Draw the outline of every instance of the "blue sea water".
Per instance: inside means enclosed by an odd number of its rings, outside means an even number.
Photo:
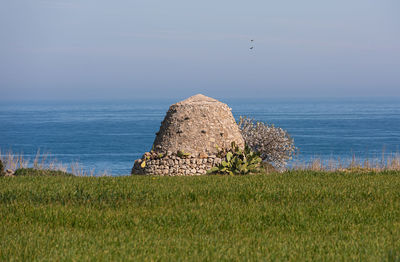
[[[0,102],[0,149],[4,152],[11,150],[15,153],[22,153],[28,158],[32,159],[39,149],[50,154],[65,164],[77,161],[86,169],[101,173],[105,171],[114,175],[129,174],[135,159],[140,158],[143,153],[150,150],[157,131],[169,106],[176,101],[168,99],[162,100],[148,100],[99,102]],[[399,151],[400,141],[400,98],[357,98],[333,99],[220,99],[230,106],[235,117],[247,116],[274,124],[287,130],[294,139],[299,151],[298,160],[307,161],[315,157],[324,159],[333,158],[349,159],[354,155],[361,157],[372,157]]]

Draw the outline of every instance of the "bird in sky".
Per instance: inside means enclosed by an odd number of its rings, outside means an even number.
[[[252,46],[248,49],[253,50],[254,48],[254,46]],[[254,40],[255,39],[252,39],[250,40],[253,45]]]

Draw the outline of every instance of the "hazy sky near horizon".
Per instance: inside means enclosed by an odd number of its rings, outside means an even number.
[[[297,1],[241,0],[200,1],[170,0],[121,0],[117,1],[95,0],[13,0],[0,3],[0,91],[2,99],[16,100],[83,99],[128,99],[144,97],[184,97],[197,93],[220,97],[382,96],[400,96],[400,0],[338,0],[332,1],[310,0]]]

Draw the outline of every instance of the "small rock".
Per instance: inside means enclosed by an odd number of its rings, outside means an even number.
[[[208,158],[208,155],[205,153],[203,152],[199,154],[199,158],[203,159]]]
[[[14,171],[10,169],[7,169],[5,173],[5,176],[8,177],[13,177],[14,175]]]

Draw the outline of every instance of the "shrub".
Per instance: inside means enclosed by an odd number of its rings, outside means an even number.
[[[4,176],[5,174],[4,170],[4,166],[2,161],[0,158],[0,176]]]
[[[263,161],[266,161],[272,164],[276,167],[280,169],[284,168],[287,164],[287,161],[291,159],[297,148],[294,146],[294,141],[286,131],[273,125],[269,125],[266,123],[261,122],[245,117],[240,117],[239,126],[246,145],[259,154]]]
[[[46,169],[42,169],[26,168],[19,168],[21,169],[17,169],[14,174],[16,176],[74,176],[74,175],[63,171]]]
[[[224,155],[224,160],[217,166],[210,169],[207,173],[213,173],[235,175],[243,175],[251,173],[256,173],[260,172],[260,170],[262,159],[260,158],[258,153],[253,152],[250,148],[246,146],[244,150],[240,149],[233,141],[231,150],[224,152],[220,152],[219,156]]]

